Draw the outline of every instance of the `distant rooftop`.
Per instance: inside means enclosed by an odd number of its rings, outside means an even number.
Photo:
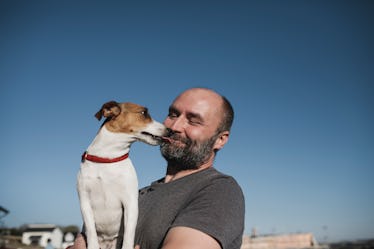
[[[242,249],[296,249],[294,248],[301,249],[327,249],[327,247],[319,245],[315,239],[312,233],[301,233],[299,234],[287,234],[273,235],[255,236],[257,235],[249,236],[243,236],[243,242]]]
[[[50,232],[54,230],[57,226],[53,224],[29,224],[27,225],[26,226],[26,232],[37,232],[48,231]]]

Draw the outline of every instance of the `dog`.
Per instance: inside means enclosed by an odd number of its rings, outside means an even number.
[[[151,145],[159,145],[168,131],[164,125],[152,119],[145,107],[132,103],[118,103],[113,100],[104,104],[95,116],[100,122],[102,116],[106,118],[93,141],[82,156],[82,160],[77,179],[77,187],[84,226],[83,229],[87,239],[87,249],[133,249],[135,233],[138,215],[138,182],[136,172],[128,156],[131,144],[136,141],[141,141]]]

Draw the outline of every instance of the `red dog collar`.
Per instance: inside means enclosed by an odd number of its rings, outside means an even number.
[[[84,162],[86,160],[98,163],[112,163],[121,161],[127,159],[129,155],[128,153],[122,156],[114,158],[104,158],[88,154],[86,153],[88,152],[84,152],[81,159],[81,162]]]

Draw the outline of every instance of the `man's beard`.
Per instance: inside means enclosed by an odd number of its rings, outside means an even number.
[[[172,166],[174,170],[178,171],[185,170],[191,170],[198,169],[211,155],[213,147],[217,137],[216,135],[204,141],[200,142],[195,141],[188,138],[184,138],[177,134],[173,134],[170,138],[174,140],[179,141],[185,145],[183,146],[179,146],[172,143],[163,143],[160,148],[162,155],[166,160],[168,162],[168,166]]]

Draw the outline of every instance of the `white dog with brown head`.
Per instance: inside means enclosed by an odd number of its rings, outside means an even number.
[[[167,132],[165,126],[151,118],[146,108],[132,103],[119,103],[112,101],[104,104],[99,112],[95,115],[99,120],[104,116],[106,119],[93,141],[82,156],[82,162],[78,175],[77,184],[88,249],[133,249],[136,225],[138,216],[138,183],[135,170],[128,156],[131,144],[136,141],[142,141],[151,145],[156,145],[160,143],[162,138]]]

